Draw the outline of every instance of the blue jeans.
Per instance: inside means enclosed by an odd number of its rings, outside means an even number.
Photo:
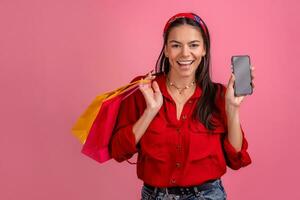
[[[200,186],[201,190],[194,189],[190,194],[176,195],[172,194],[168,194],[165,192],[160,191],[158,192],[153,191],[146,186],[143,186],[141,191],[142,199],[140,200],[226,200],[227,195],[224,189],[221,179],[217,179],[212,182],[208,182],[203,184]]]

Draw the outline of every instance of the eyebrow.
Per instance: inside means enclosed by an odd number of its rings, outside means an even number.
[[[182,44],[180,42],[175,40],[172,40],[168,42],[170,43],[174,42],[172,43],[177,43]],[[190,41],[189,44],[192,43],[197,42],[201,42],[198,40],[192,40],[194,41]]]

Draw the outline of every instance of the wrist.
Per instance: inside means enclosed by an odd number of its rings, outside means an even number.
[[[156,111],[152,109],[146,108],[144,111],[144,115],[148,116],[146,117],[154,118],[158,111]]]
[[[235,107],[230,107],[226,109],[226,114],[228,122],[229,121],[235,120],[239,120],[239,109]]]

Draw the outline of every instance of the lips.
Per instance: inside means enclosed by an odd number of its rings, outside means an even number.
[[[186,61],[177,61],[177,63],[181,66],[186,66],[190,65],[195,61],[193,60],[190,60]]]

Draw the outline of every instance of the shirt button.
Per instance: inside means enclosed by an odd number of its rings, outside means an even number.
[[[192,100],[189,100],[188,103],[191,104],[192,102]]]
[[[173,178],[171,181],[172,184],[175,184],[176,182],[175,178],[174,180]]]
[[[187,116],[185,115],[183,115],[182,118],[184,120],[186,120]]]
[[[178,162],[176,164],[177,169],[178,168],[182,165]]]

